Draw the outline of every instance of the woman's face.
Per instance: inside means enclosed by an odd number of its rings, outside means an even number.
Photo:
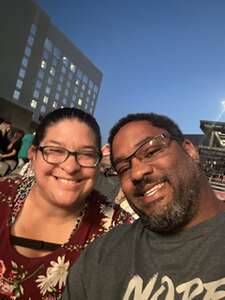
[[[62,164],[50,164],[44,160],[41,151],[34,148],[30,151],[32,164],[36,179],[35,191],[41,199],[58,207],[75,209],[82,206],[86,198],[93,189],[96,181],[96,176],[98,171],[98,167],[81,167],[74,156],[70,155]],[[97,152],[98,150],[96,142],[96,137],[92,129],[87,125],[77,119],[63,119],[48,128],[44,137],[39,146],[47,146],[62,147],[72,152],[81,150]]]

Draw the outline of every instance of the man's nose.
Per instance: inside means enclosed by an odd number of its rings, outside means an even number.
[[[131,180],[134,181],[138,181],[142,180],[145,176],[146,174],[150,174],[153,172],[153,168],[151,164],[152,163],[147,163],[135,157],[133,157],[131,161]]]

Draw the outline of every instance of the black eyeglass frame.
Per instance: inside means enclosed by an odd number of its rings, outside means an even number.
[[[69,157],[71,155],[75,157],[76,161],[79,165],[81,167],[94,168],[98,166],[102,158],[102,153],[100,152],[95,152],[96,156],[97,159],[95,164],[91,166],[84,165],[80,164],[79,159],[78,161],[77,155],[81,154],[85,154],[81,151],[70,151],[67,149],[62,147],[46,146],[38,146],[37,148],[42,154],[43,159],[49,164],[54,165],[61,164],[66,161]],[[66,155],[64,160],[59,162],[50,162],[46,159],[44,151],[47,148],[53,148],[60,149],[64,150],[67,155]]]
[[[133,157],[136,157],[136,154],[143,146],[152,141],[161,138],[168,139],[170,141],[174,140],[178,141],[177,139],[170,134],[166,132],[164,132],[159,135],[147,138],[132,154],[127,157],[120,160],[116,162],[116,164],[112,162],[113,169],[114,169],[117,174],[117,175],[121,175],[117,172],[116,167],[117,164],[122,162],[125,161],[130,163]],[[140,159],[139,156],[138,159]]]

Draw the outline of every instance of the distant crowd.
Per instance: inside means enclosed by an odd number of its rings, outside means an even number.
[[[4,176],[8,175],[12,172],[17,168],[21,168],[28,160],[28,150],[32,142],[33,136],[31,133],[26,133],[22,130],[14,127],[12,123],[0,118],[0,176]]]

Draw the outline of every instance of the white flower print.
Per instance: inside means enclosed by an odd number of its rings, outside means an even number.
[[[103,224],[102,226],[106,229],[109,229],[110,225],[111,227],[114,212],[113,205],[108,205],[106,206],[102,204],[100,207],[100,212],[104,214],[105,217],[102,219],[104,223]]]
[[[52,267],[48,267],[46,274],[46,276],[42,275],[39,275],[37,280],[36,281],[41,291],[41,294],[44,295],[48,292],[52,292],[57,284],[59,285],[59,289],[61,289],[64,284],[65,286],[67,275],[68,275],[69,261],[65,262],[65,255],[61,257],[59,256],[58,255],[57,262],[53,261],[49,262]]]

